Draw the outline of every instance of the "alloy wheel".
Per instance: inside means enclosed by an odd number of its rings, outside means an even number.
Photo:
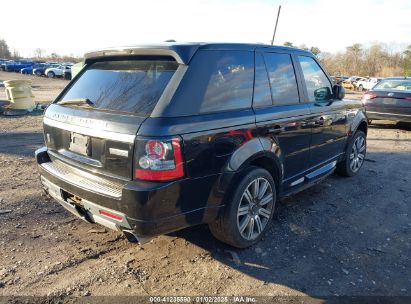
[[[267,179],[261,177],[253,180],[246,188],[242,196],[237,212],[237,226],[242,237],[247,240],[255,240],[264,230],[271,217],[274,205],[273,192],[271,185]]]
[[[357,172],[361,167],[363,163],[365,156],[365,140],[362,136],[358,136],[360,137],[357,137],[353,144],[352,149],[350,156],[350,167],[353,172]]]

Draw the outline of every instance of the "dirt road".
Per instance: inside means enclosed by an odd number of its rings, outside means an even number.
[[[367,160],[360,174],[353,178],[344,178],[334,175],[315,187],[289,198],[279,204],[275,217],[264,240],[252,248],[241,250],[231,248],[215,240],[204,225],[157,238],[142,247],[128,243],[119,233],[108,231],[100,226],[88,224],[77,219],[44,195],[41,189],[33,155],[34,150],[42,145],[41,116],[0,117],[0,295],[53,295],[63,299],[73,295],[274,295],[307,295],[318,298],[334,295],[411,295],[411,153],[411,128],[388,125],[372,126],[369,131]]]

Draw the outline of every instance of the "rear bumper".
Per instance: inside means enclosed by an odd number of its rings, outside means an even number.
[[[406,114],[402,114],[390,113],[368,110],[366,111],[367,115],[367,118],[371,120],[387,120],[396,121],[407,122],[411,122],[411,115]]]
[[[125,231],[131,231],[140,238],[147,238],[185,228],[191,226],[212,221],[216,218],[221,207],[221,200],[218,196],[212,195],[218,176],[214,176],[197,179],[186,179],[178,181],[164,183],[133,181],[125,181],[121,183],[118,196],[110,195],[112,193],[105,191],[94,191],[81,185],[74,175],[63,178],[50,169],[50,165],[53,161],[47,152],[47,148],[42,148],[36,151],[36,157],[43,187],[49,195],[55,199],[67,210],[86,221],[101,224],[111,229]],[[112,213],[124,218],[121,222],[101,215],[100,210]],[[82,168],[74,168],[79,171]],[[107,182],[106,186],[111,183]]]

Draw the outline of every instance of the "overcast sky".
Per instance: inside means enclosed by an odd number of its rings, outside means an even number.
[[[156,42],[172,39],[180,41],[249,42],[270,43],[278,5],[282,4],[282,9],[275,44],[281,44],[288,40],[297,45],[318,46],[322,51],[336,52],[356,42],[365,44],[375,41],[380,41],[394,46],[411,44],[411,0],[345,0],[341,1],[321,0],[292,0],[288,1],[264,0],[119,0],[112,1],[97,0],[22,0],[18,1],[4,1],[1,6],[0,29],[0,38],[5,39],[11,48],[16,48],[24,56],[32,56],[35,48],[42,48],[48,53],[83,55],[87,51],[103,47]]]

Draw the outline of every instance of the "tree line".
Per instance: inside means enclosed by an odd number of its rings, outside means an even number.
[[[378,77],[401,76],[411,76],[411,44],[403,50],[393,50],[391,46],[379,42],[375,42],[368,46],[357,43],[347,47],[344,51],[335,53],[322,52],[319,48],[314,46],[309,48],[304,45],[297,46],[299,48],[308,50],[317,56],[319,60],[331,75],[340,76],[374,76]],[[290,42],[285,42],[283,46],[296,47]]]
[[[68,62],[77,62],[81,61],[81,58],[71,55],[60,55],[56,53],[46,54],[46,50],[37,47],[34,51],[34,59],[44,61],[54,61],[59,62],[57,61]],[[0,59],[10,59],[17,60],[23,58],[18,51],[19,50],[14,49],[11,51],[7,43],[4,39],[0,39]]]
[[[310,51],[319,58],[320,61],[331,75],[340,76],[378,76],[382,77],[395,76],[411,76],[411,44],[403,50],[394,50],[388,45],[376,42],[368,46],[365,46],[358,43],[346,47],[345,51],[334,53],[323,52],[316,46],[308,47],[306,45],[294,46],[292,42],[285,42],[284,45],[290,47],[296,47]],[[64,56],[54,53],[47,55],[44,49],[38,48],[34,50],[35,59],[47,61],[55,61],[78,62],[82,59],[74,56]],[[0,58],[13,59],[22,59],[17,50],[10,51],[9,47],[4,39],[0,39]]]

